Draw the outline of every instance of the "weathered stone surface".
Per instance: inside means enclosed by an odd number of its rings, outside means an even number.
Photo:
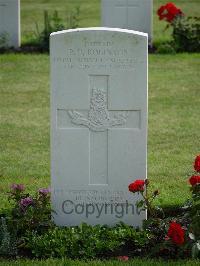
[[[50,51],[51,61],[51,167],[52,189],[52,201],[53,209],[57,212],[54,216],[55,222],[59,225],[77,225],[83,222],[91,224],[103,224],[114,225],[120,221],[137,226],[141,225],[146,216],[145,212],[138,213],[135,204],[140,196],[131,194],[128,190],[128,184],[137,179],[146,177],[147,133],[147,34],[138,33],[128,30],[120,30],[105,28],[89,28],[63,31],[51,34],[51,47]]]
[[[101,25],[104,27],[112,27],[129,29],[142,32],[148,33],[149,43],[152,41],[152,29],[153,27],[152,22],[153,4],[153,0],[101,0]]]
[[[0,0],[0,39],[1,39],[6,36],[6,43],[0,44],[3,46],[15,47],[16,48],[20,46],[21,39],[20,26],[20,0]]]

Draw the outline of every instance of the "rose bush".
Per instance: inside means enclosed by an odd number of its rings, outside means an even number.
[[[149,231],[152,235],[151,241],[152,248],[149,252],[153,257],[158,256],[169,258],[186,258],[191,255],[194,258],[200,258],[200,176],[198,175],[199,169],[200,154],[195,159],[194,164],[194,168],[197,172],[191,176],[188,181],[191,186],[190,189],[192,193],[192,198],[181,208],[177,212],[176,217],[166,217],[164,212],[157,213],[155,205],[153,208],[152,203],[153,199],[159,194],[159,190],[155,190],[150,197],[147,193],[147,187],[150,183],[145,180],[139,179],[132,183],[128,187],[129,191],[133,193],[140,193],[144,199],[138,202],[138,206],[143,210],[146,209],[150,215],[147,221],[144,221],[144,230]]]
[[[196,172],[196,173],[189,178],[189,182],[191,185],[192,198],[189,202],[189,212],[188,214],[190,218],[189,233],[189,237],[192,242],[192,256],[195,257],[200,257],[200,176],[198,175],[199,171],[199,167],[200,155],[197,155],[194,162],[194,168]]]
[[[166,27],[166,30],[170,25],[173,29],[172,34],[173,41],[164,45],[162,45],[158,47],[158,51],[162,51],[161,47],[163,46],[164,48],[164,46],[168,47],[168,51],[170,51],[169,47],[171,47],[171,51],[184,52],[200,52],[200,42],[199,38],[200,34],[200,18],[198,17],[189,17],[185,16],[185,15],[180,8],[176,7],[172,2],[170,2],[165,5],[163,5],[157,10],[157,14],[159,18],[159,20],[164,20],[168,23]]]
[[[149,184],[149,182],[147,179],[143,180],[141,179],[137,179],[139,180],[136,180],[130,184],[129,184],[128,188],[130,192],[134,193],[138,192],[137,193],[141,194],[142,198],[142,199],[137,201],[136,204],[139,211],[142,211],[147,210],[148,214],[152,217],[156,216],[156,212],[152,205],[153,200],[159,195],[159,191],[157,190],[154,191],[151,195],[147,195],[147,188]]]

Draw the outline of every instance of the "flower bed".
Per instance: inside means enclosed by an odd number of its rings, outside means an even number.
[[[23,257],[44,258],[53,257],[58,258],[62,257],[73,258],[115,258],[126,261],[131,257],[139,256],[148,257],[160,257],[166,259],[200,258],[200,252],[200,156],[197,156],[194,163],[194,172],[189,180],[192,197],[185,205],[179,208],[176,215],[166,217],[165,211],[152,205],[153,200],[159,195],[159,191],[155,190],[151,195],[147,194],[149,183],[147,180],[136,180],[128,186],[130,193],[140,193],[143,199],[136,203],[140,210],[147,209],[149,216],[148,220],[144,222],[143,229],[137,229],[121,223],[113,227],[103,226],[98,225],[92,226],[85,224],[73,227],[59,227],[52,223],[51,219],[50,198],[50,190],[45,188],[39,189],[33,196],[25,192],[25,186],[22,184],[13,184],[8,198],[12,205],[12,208],[4,211],[0,214],[1,219],[0,234],[0,255],[8,257],[25,256]]]

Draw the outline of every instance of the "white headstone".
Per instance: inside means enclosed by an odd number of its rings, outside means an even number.
[[[12,47],[19,47],[21,42],[20,37],[20,0],[0,0],[0,40],[2,36],[6,36],[7,41],[9,41],[5,44]]]
[[[152,12],[153,0],[101,0],[101,26],[106,27],[112,27],[129,29],[142,32],[148,33],[149,41],[150,43],[152,39]]]
[[[136,179],[146,178],[147,132],[147,34],[126,30],[106,28],[86,28],[52,33],[50,46],[51,68],[51,167],[52,189],[52,206],[56,213],[54,219],[57,225],[78,225],[83,222],[90,224],[104,224],[113,225],[121,221],[136,226],[141,226],[142,222],[146,216],[146,212],[138,212],[135,205],[140,196],[131,194],[128,190],[128,185]]]

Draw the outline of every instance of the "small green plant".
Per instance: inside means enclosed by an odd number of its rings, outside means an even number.
[[[7,48],[8,50],[9,35],[9,34],[5,32],[1,34],[0,35],[0,49],[6,50]]]
[[[146,180],[141,180],[139,179],[130,184],[129,184],[128,188],[130,192],[135,193],[141,194],[142,198],[142,199],[136,202],[137,206],[140,212],[143,211],[147,210],[148,213],[150,217],[155,217],[157,216],[157,212],[158,210],[160,211],[162,209],[158,208],[157,207],[157,211],[152,205],[152,203],[157,196],[159,195],[159,191],[157,190],[156,190],[150,195],[146,192],[148,192],[148,188],[149,182],[146,178]]]
[[[11,236],[10,231],[9,233],[8,227],[6,223],[6,218],[2,217],[1,216],[0,225],[0,255],[16,255],[17,251],[16,244],[16,242],[13,236]]]
[[[38,25],[36,22],[36,32],[38,41],[40,48],[44,51],[49,51],[49,38],[51,33],[54,32],[59,31],[64,29],[64,25],[61,18],[58,16],[58,12],[56,11],[55,10],[52,16],[49,15],[48,11],[45,10],[44,13],[44,28],[40,33]]]
[[[53,15],[50,15],[48,11],[44,11],[44,27],[42,31],[39,30],[39,27],[37,23],[36,24],[36,33],[37,41],[39,46],[42,51],[49,51],[49,42],[50,34],[53,32],[61,31],[62,30],[72,28],[72,29],[78,27],[79,17],[80,12],[80,8],[78,7],[76,7],[76,9],[69,13],[67,17],[66,23],[64,23],[62,18],[60,17],[59,16],[58,12],[56,11],[53,12]]]

